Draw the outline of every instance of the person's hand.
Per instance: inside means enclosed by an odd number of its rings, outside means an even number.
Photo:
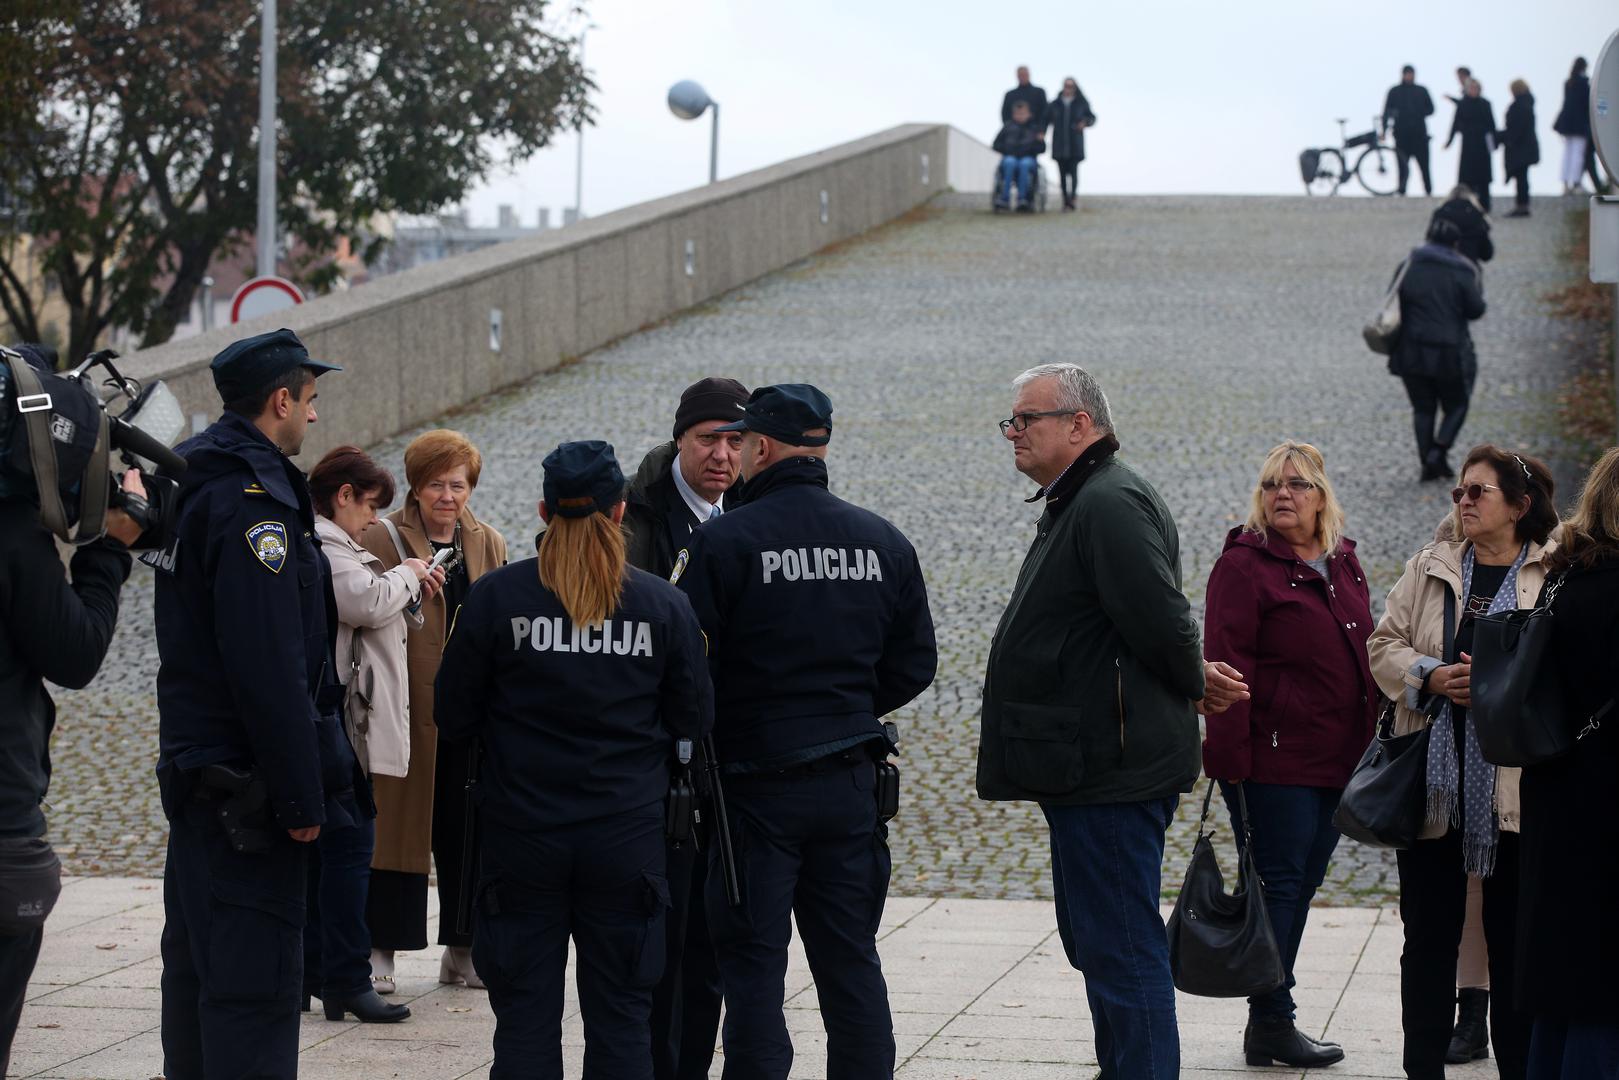
[[[1466,708],[1470,703],[1470,680],[1471,658],[1468,653],[1460,653],[1461,661],[1455,664],[1443,666],[1433,670],[1428,677],[1427,687],[1431,692],[1445,696],[1455,704]]]
[[[114,508],[108,511],[105,523],[106,533],[127,547],[136,542],[143,531],[142,527],[123,510]],[[124,474],[121,484],[122,490],[145,499],[147,494],[138,469],[130,469]]]
[[[415,576],[418,581],[424,579],[428,574],[428,563],[421,559],[412,557],[404,559],[401,565],[409,569]]]
[[[320,834],[320,825],[296,829],[288,829],[288,834],[292,840],[302,843],[314,842]]]
[[[1216,715],[1225,711],[1233,704],[1250,699],[1250,695],[1242,674],[1230,665],[1220,661],[1205,662],[1205,696],[1194,703],[1198,712],[1204,715]]]
[[[445,581],[446,575],[444,569],[441,565],[421,580],[423,599],[430,599],[441,591]]]

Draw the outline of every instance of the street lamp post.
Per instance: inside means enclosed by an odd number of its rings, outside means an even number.
[[[672,113],[679,118],[689,120],[696,119],[708,110],[712,110],[709,183],[717,181],[717,156],[719,103],[713,100],[699,84],[691,80],[684,80],[673,85],[668,93],[667,102]]]
[[[276,272],[276,58],[276,0],[263,0],[261,30],[261,59],[258,172],[258,200],[256,229],[257,271],[258,276],[273,276]]]
[[[582,189],[583,143],[584,124],[582,119],[576,127],[577,138],[576,143],[576,166],[574,215],[576,221],[582,219]],[[580,70],[584,72],[585,44],[589,30],[596,28],[595,24],[590,24],[581,31],[579,41],[579,58]]]

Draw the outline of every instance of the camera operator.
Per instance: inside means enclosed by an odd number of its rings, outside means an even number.
[[[60,864],[45,837],[46,823],[41,807],[50,776],[49,741],[55,718],[55,706],[43,683],[47,680],[72,689],[84,688],[96,674],[109,647],[117,616],[120,590],[132,567],[127,547],[139,537],[143,528],[121,510],[108,511],[105,538],[77,548],[68,578],[50,532],[40,523],[38,508],[25,498],[0,499],[0,700],[6,703],[0,725],[0,1073],[4,1073],[30,977],[40,950],[45,922],[60,889]],[[129,470],[122,481],[124,491],[146,496],[139,471]]]

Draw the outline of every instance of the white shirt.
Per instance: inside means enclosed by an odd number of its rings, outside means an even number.
[[[694,515],[700,524],[723,512],[722,503],[710,503],[697,493],[688,483],[682,473],[678,456],[671,466],[674,483],[683,500]]]

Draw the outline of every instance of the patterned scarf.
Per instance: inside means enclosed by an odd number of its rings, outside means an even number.
[[[1465,716],[1464,747],[1465,769],[1456,756],[1452,704],[1447,697],[1431,726],[1427,764],[1427,822],[1431,825],[1448,824],[1451,829],[1462,828],[1465,872],[1485,878],[1492,874],[1495,859],[1498,830],[1494,804],[1496,770],[1483,759],[1470,710]],[[1516,579],[1529,551],[1525,545],[1508,571],[1487,612],[1491,614],[1518,608]],[[1464,609],[1469,599],[1476,560],[1471,544],[1463,554],[1461,603]]]

